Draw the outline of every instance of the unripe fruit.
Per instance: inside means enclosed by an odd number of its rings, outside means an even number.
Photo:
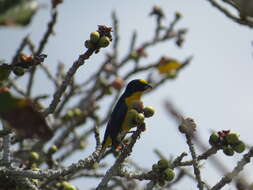
[[[76,109],[73,109],[73,112],[75,116],[79,116],[82,115],[82,111],[78,108],[74,108]]]
[[[69,183],[65,181],[63,183],[62,181],[63,190],[76,190],[76,187]]]
[[[187,133],[188,130],[186,125],[185,124],[181,124],[180,126],[179,124],[179,131],[182,133]]]
[[[13,72],[15,75],[19,76],[23,76],[24,74],[24,69],[20,67],[14,67]]]
[[[138,112],[134,109],[131,109],[128,113],[128,122],[130,126],[130,127],[134,127],[136,124],[136,120],[138,116]]]
[[[30,152],[29,156],[29,160],[32,162],[35,162],[39,160],[39,154],[36,152]]]
[[[154,115],[155,111],[153,107],[149,106],[148,106],[143,109],[144,115],[146,118],[152,117]]]
[[[170,181],[172,181],[174,179],[175,175],[174,171],[170,168],[167,168],[164,172],[165,176],[165,180]]]
[[[152,169],[154,172],[158,172],[159,171],[159,167],[158,164],[154,164],[152,165]]]
[[[239,142],[239,138],[238,134],[234,133],[230,133],[225,136],[227,137],[225,137],[228,143],[234,145],[232,144],[237,144]]]
[[[92,169],[98,169],[99,168],[99,164],[100,163],[96,162],[92,165]]]
[[[234,150],[229,146],[223,148],[223,153],[227,155],[228,156],[233,156],[234,154]]]
[[[219,135],[216,133],[212,133],[210,136],[209,140],[209,144],[213,146],[218,144],[219,142]]]
[[[165,185],[165,180],[161,179],[159,179],[158,183],[160,187],[161,185],[161,187]]]
[[[139,124],[143,123],[145,118],[144,114],[140,113],[139,112],[137,119],[136,117],[136,122]]]
[[[0,81],[8,79],[10,73],[10,69],[6,68],[8,67],[4,65],[0,65]]]
[[[169,167],[169,164],[167,160],[163,159],[162,159],[158,161],[158,167],[161,169],[165,169]]]
[[[110,43],[110,39],[106,36],[102,36],[99,40],[98,42],[98,46],[103,48],[107,47]]]
[[[32,171],[40,171],[40,169],[35,167],[36,168],[32,168]]]
[[[100,37],[100,36],[99,32],[92,32],[90,35],[90,41],[94,43],[97,43]]]
[[[86,142],[82,140],[83,141],[80,141],[79,145],[79,149],[83,149],[86,148],[87,144]]]
[[[52,145],[49,150],[49,153],[53,154],[54,153],[58,150],[58,147],[56,145]]]
[[[233,150],[238,153],[242,153],[246,148],[245,144],[241,141],[239,142],[241,143],[236,144],[238,145],[233,146]]]
[[[90,40],[86,40],[85,43],[85,47],[89,49],[94,49],[95,46],[94,45]]]
[[[176,19],[180,19],[182,16],[183,15],[179,12],[176,12],[175,15]]]

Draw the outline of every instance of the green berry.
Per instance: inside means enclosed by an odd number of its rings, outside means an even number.
[[[218,144],[219,142],[219,135],[216,133],[212,133],[210,136],[209,140],[209,144],[213,146]]]
[[[32,168],[32,171],[40,171],[40,169],[35,167],[36,168]]]
[[[136,120],[138,116],[138,112],[134,109],[131,109],[128,113],[128,122],[131,128],[133,125],[133,128],[136,124]]]
[[[76,190],[76,187],[69,183],[65,181],[63,183],[62,181],[63,190]]]
[[[93,43],[89,40],[86,40],[85,43],[85,47],[89,49],[94,49],[95,47]]]
[[[97,43],[100,37],[100,36],[99,32],[92,32],[90,35],[90,41],[94,43]]]
[[[99,168],[99,164],[100,163],[96,162],[92,165],[92,169],[98,169]]]
[[[182,124],[180,125],[179,126],[179,131],[182,133],[187,133],[187,129],[188,130],[186,125]]]
[[[68,110],[66,114],[69,119],[73,118],[74,116],[75,115],[73,110]]]
[[[174,179],[175,175],[174,171],[170,168],[167,168],[164,172],[165,176],[165,180],[170,181],[172,181]]]
[[[39,154],[36,152],[30,152],[29,156],[29,160],[32,162],[35,162],[39,160]]]
[[[7,67],[4,63],[3,65],[0,65],[0,81],[2,81],[8,79],[8,78],[10,74],[10,69],[8,67],[8,65]]]
[[[87,145],[87,143],[83,140],[81,140],[79,144],[79,149],[85,149]]]
[[[225,138],[226,138],[227,142],[232,145],[235,144],[237,144],[239,141],[239,135],[235,133],[230,133],[228,134],[227,134]]]
[[[159,179],[158,183],[160,187],[161,185],[161,187],[165,185],[165,180],[161,179]]]
[[[158,161],[158,167],[161,169],[165,169],[169,167],[169,164],[167,160],[163,159],[162,159]]]
[[[183,15],[179,12],[176,12],[175,15],[176,19],[180,19],[182,16]]]
[[[136,51],[132,52],[130,55],[130,59],[131,59],[137,62],[139,60],[140,56],[138,55]]]
[[[159,171],[159,167],[158,164],[154,164],[152,165],[152,169],[154,172],[158,172]]]
[[[137,124],[139,124],[143,123],[145,118],[144,114],[140,113],[138,113],[138,115],[136,119]]]
[[[78,108],[74,108],[76,109],[73,109],[73,112],[75,116],[81,116],[82,115],[82,111]]]
[[[246,148],[245,144],[241,141],[239,143],[234,146],[233,145],[233,150],[238,153],[242,153]]]
[[[103,48],[107,47],[110,43],[110,39],[106,36],[102,36],[99,40],[98,42],[98,46]]]
[[[53,154],[54,153],[58,150],[58,147],[56,145],[52,145],[49,149],[49,153]]]
[[[16,76],[23,76],[24,74],[24,69],[20,67],[14,67],[13,72]]]
[[[148,106],[143,109],[144,115],[146,118],[152,117],[154,115],[155,111],[153,107],[149,106]]]
[[[231,148],[233,147],[227,146],[223,148],[223,153],[228,156],[233,156],[234,154],[234,150]]]

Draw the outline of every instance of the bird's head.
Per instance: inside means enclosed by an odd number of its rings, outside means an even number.
[[[127,86],[126,88],[126,92],[131,94],[137,92],[143,92],[147,90],[152,88],[152,86],[148,84],[148,82],[144,80],[140,79],[136,79],[131,81],[130,81]]]

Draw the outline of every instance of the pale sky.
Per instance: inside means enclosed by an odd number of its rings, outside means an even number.
[[[74,0],[76,1],[65,0],[63,4],[59,6],[59,16],[55,31],[56,35],[51,37],[47,47],[44,52],[49,55],[45,62],[50,68],[55,69],[56,65],[59,60],[66,64],[67,69],[84,49],[84,41],[89,37],[89,33],[96,30],[98,24],[111,25],[111,11],[116,10],[120,23],[120,54],[122,58],[128,49],[130,36],[135,28],[138,33],[138,44],[152,37],[154,28],[154,18],[147,17],[153,5],[157,5],[162,7],[167,16],[165,22],[169,23],[173,18],[175,11],[180,11],[184,16],[176,28],[183,27],[189,29],[183,48],[179,49],[171,42],[164,43],[150,50],[148,59],[143,61],[150,63],[159,59],[160,55],[167,55],[182,60],[190,55],[194,56],[191,65],[182,71],[176,80],[167,82],[165,86],[144,97],[144,104],[155,107],[156,111],[155,116],[147,120],[148,128],[136,145],[131,157],[144,167],[150,168],[158,159],[153,152],[154,148],[158,148],[167,156],[173,155],[177,156],[184,151],[189,152],[182,135],[177,132],[175,122],[164,112],[163,101],[167,99],[173,101],[178,108],[188,117],[192,117],[198,125],[198,132],[202,140],[207,144],[211,130],[229,129],[240,134],[241,139],[248,143],[253,144],[252,132],[253,116],[253,103],[252,99],[253,95],[252,80],[253,82],[252,31],[247,27],[238,25],[227,18],[221,13],[210,5],[206,0],[137,0],[120,1],[114,0],[100,1],[96,0],[90,1]],[[0,58],[10,61],[21,40],[26,34],[30,33],[32,39],[37,43],[44,32],[49,18],[49,9],[42,9],[35,16],[31,25],[25,28],[0,28]],[[107,50],[102,50],[100,54],[93,56],[84,67],[79,70],[78,78],[83,80],[83,76],[95,71],[103,59],[103,55]],[[208,163],[203,166],[203,177],[212,185],[216,183],[219,177]],[[226,164],[230,169],[241,156],[225,157],[221,152],[217,154]],[[37,80],[36,93],[48,92],[49,87],[41,80]],[[92,150],[88,152],[79,152],[73,156],[72,160],[66,163],[75,162],[89,154]],[[74,183],[81,187],[90,187],[85,179]],[[196,185],[185,179],[184,185],[177,188],[190,184],[188,189],[196,189]],[[89,143],[94,143],[92,138]],[[104,106],[109,105],[104,102]],[[225,189],[230,189],[227,185]]]

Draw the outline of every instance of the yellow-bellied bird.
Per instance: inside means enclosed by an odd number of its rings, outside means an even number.
[[[129,126],[128,119],[128,114],[131,109],[132,103],[135,101],[140,101],[143,94],[145,90],[152,88],[148,83],[147,81],[139,79],[137,79],[130,82],[129,82],[124,93],[122,94],[113,110],[105,131],[104,139],[102,143],[102,153],[107,147],[112,146],[113,149],[117,148],[120,144],[124,137],[119,137],[119,135],[123,132],[127,132],[129,131],[131,127]]]

